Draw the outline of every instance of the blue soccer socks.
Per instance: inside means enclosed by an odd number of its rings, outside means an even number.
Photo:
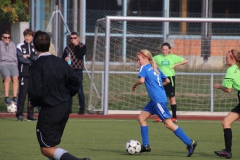
[[[182,140],[187,146],[191,145],[191,143],[192,143],[190,138],[186,135],[182,129],[178,126],[178,127],[174,132],[174,134]]]
[[[141,130],[142,142],[143,144],[142,145],[144,146],[149,144],[148,131],[148,126],[141,126]]]

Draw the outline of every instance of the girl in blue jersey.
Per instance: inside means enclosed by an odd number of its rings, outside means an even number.
[[[171,114],[168,109],[167,104],[167,99],[164,88],[163,86],[170,82],[168,78],[158,69],[156,63],[155,63],[151,54],[148,50],[143,49],[138,52],[137,56],[138,62],[141,67],[138,76],[139,79],[131,86],[132,90],[135,91],[136,87],[144,83],[146,87],[150,100],[143,109],[138,118],[141,128],[142,143],[142,147],[141,152],[150,152],[151,150],[149,143],[148,132],[148,128],[147,124],[146,119],[155,113],[159,118],[161,118],[164,123],[165,127],[173,131],[176,136],[178,137],[186,144],[188,152],[188,158],[193,154],[194,150],[197,145],[196,141],[192,140],[185,134],[181,128],[172,122],[171,118]]]
[[[226,74],[222,84],[218,83],[217,82],[214,86],[215,89],[219,89],[225,92],[230,93],[232,90],[232,88],[235,88],[238,93],[237,94],[239,101],[237,106],[231,110],[231,112],[223,119],[222,124],[224,135],[225,145],[225,149],[220,151],[215,151],[213,152],[221,157],[225,157],[230,159],[232,156],[231,148],[232,146],[232,135],[231,124],[235,121],[240,118],[240,53],[238,50],[234,49],[229,51],[226,55],[226,63],[229,67],[226,72]]]

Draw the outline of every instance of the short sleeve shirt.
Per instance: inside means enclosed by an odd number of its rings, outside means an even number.
[[[222,83],[222,87],[223,86],[227,88],[235,88],[238,92],[240,89],[240,70],[239,70],[237,65],[234,65],[232,66],[227,69],[225,77]]]
[[[151,64],[147,64],[143,66],[141,66],[140,71],[138,75],[139,79],[141,77],[145,78],[145,83],[144,81],[149,96],[152,101],[156,103],[159,102],[167,102],[167,98],[165,92],[162,82],[164,80],[167,78],[159,69],[159,74],[156,74],[156,73],[152,67]]]
[[[172,67],[176,64],[184,61],[184,58],[174,54],[171,53],[166,56],[165,56],[162,54],[161,54],[154,56],[154,60],[162,72],[168,77],[175,76],[175,72],[173,68]]]

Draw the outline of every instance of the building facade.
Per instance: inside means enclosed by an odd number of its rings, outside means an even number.
[[[66,23],[70,31],[78,31],[82,37],[82,41],[90,46],[94,45],[93,44],[95,25],[97,20],[106,17],[107,15],[116,16],[131,16],[154,17],[182,17],[201,18],[199,17],[208,18],[240,18],[240,0],[61,0],[57,1],[43,0],[44,1],[36,0],[30,0],[31,25],[30,25],[33,30],[45,30],[50,23],[50,30],[47,32],[51,32],[53,37],[53,44],[57,43],[56,46],[60,56],[64,47],[69,42],[67,38],[69,34],[63,21]],[[232,35],[240,35],[238,28],[240,28],[239,24],[230,25],[215,24],[209,25],[203,29],[201,23],[178,23],[178,24],[169,24],[169,34],[176,33],[177,29],[178,34],[187,35],[200,35],[204,32],[207,36],[199,41],[191,40],[188,44],[202,43],[206,46],[206,50],[210,50],[214,51],[214,48],[209,48],[212,44],[221,45],[222,41],[210,39],[212,36],[216,36],[225,33],[231,32]],[[197,54],[199,54],[207,59],[210,55],[220,55],[216,52],[208,53],[204,52],[202,47],[200,46]],[[151,30],[155,30],[154,25],[148,29]],[[91,47],[89,47],[88,52],[92,53]],[[176,39],[177,44],[182,39]],[[164,29],[158,26],[159,31]],[[56,16],[58,16],[58,22],[56,22]],[[86,59],[92,59],[90,57]],[[190,53],[194,52],[189,51]],[[238,41],[234,43],[238,43]]]

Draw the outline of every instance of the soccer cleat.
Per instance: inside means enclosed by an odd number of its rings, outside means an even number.
[[[191,156],[193,153],[197,145],[197,142],[194,140],[192,140],[192,143],[188,146],[187,147],[188,153],[187,157],[191,157]]]
[[[23,119],[23,116],[19,116],[17,117],[18,121],[23,121],[24,117]]]
[[[17,104],[18,99],[16,98],[18,97],[13,97],[12,100],[13,103]]]
[[[225,149],[221,151],[214,151],[215,154],[221,157],[227,157],[225,158],[230,159],[232,157],[232,153],[231,152],[227,152]]]
[[[27,121],[37,121],[37,118],[33,117],[27,117]]]
[[[141,149],[140,153],[141,152],[151,152],[151,149],[149,144],[144,146],[142,144]]]
[[[163,121],[159,118],[157,118],[157,119],[152,122],[154,122],[158,123]]]
[[[177,119],[175,118],[170,119],[173,121],[171,122],[177,123]]]
[[[11,105],[11,102],[9,98],[7,97],[6,96],[4,100],[6,105]]]
[[[89,158],[79,158],[79,160],[92,160]]]
[[[78,115],[84,115],[85,114],[84,111],[78,111]]]

